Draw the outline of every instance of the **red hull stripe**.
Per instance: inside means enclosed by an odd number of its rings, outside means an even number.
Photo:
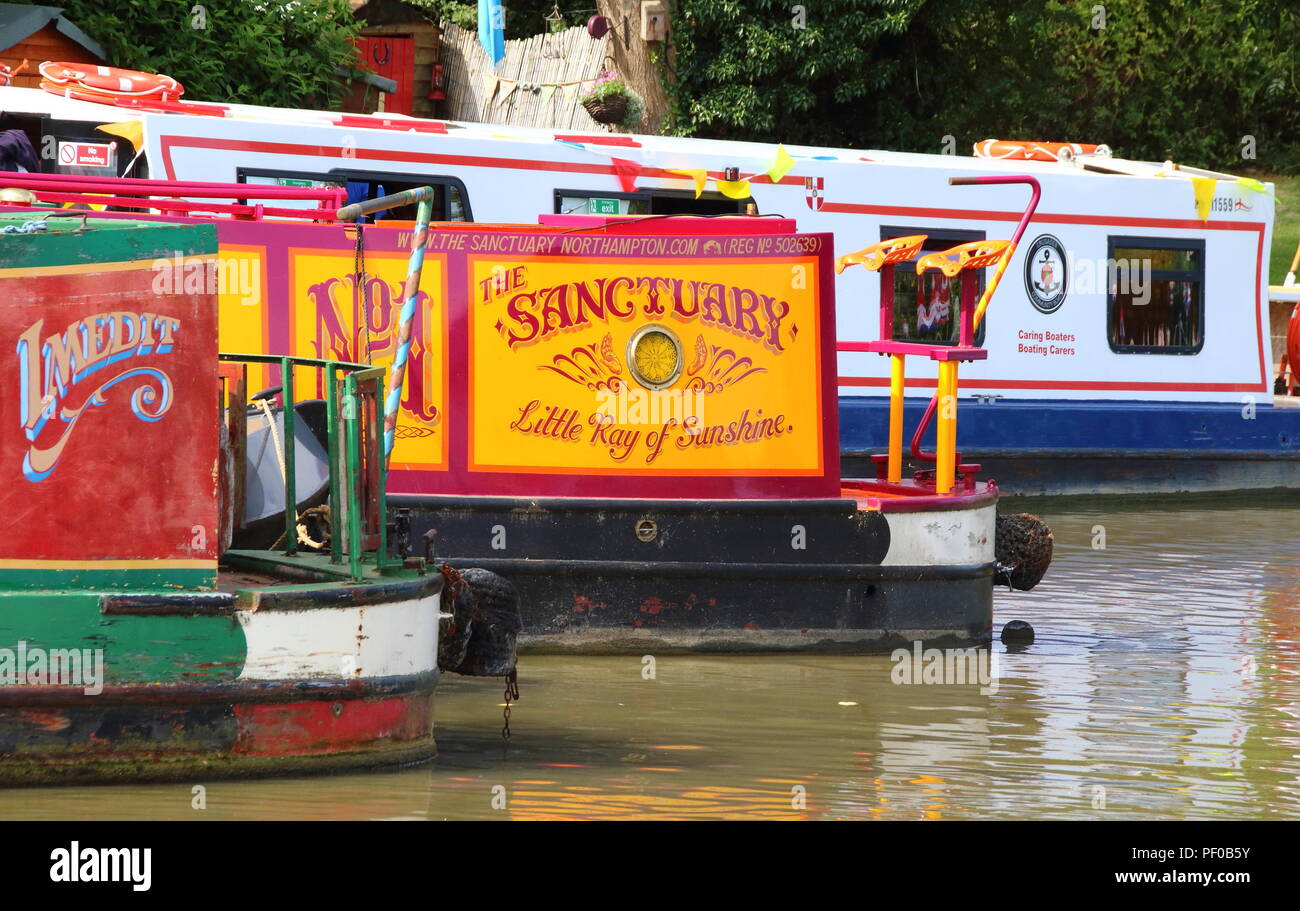
[[[337,702],[300,702],[280,704],[236,704],[233,709],[239,721],[239,735],[232,752],[251,756],[298,755],[364,750],[368,747],[390,746],[431,737],[433,722],[433,693],[424,693],[383,698],[350,700]]]

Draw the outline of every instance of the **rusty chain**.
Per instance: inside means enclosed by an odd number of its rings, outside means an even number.
[[[504,699],[502,737],[504,742],[509,742],[512,736],[509,723],[512,703],[520,700],[518,683],[517,668],[504,677],[503,701]],[[467,584],[460,573],[448,563],[442,562],[438,568],[444,579],[446,589],[454,600],[459,597]],[[456,628],[452,619],[452,630]]]
[[[505,678],[504,701],[503,717],[504,721],[502,732],[503,740],[507,742],[511,739],[511,733],[509,723],[511,712],[511,701],[518,701],[520,697],[518,685],[517,669],[513,669]]]

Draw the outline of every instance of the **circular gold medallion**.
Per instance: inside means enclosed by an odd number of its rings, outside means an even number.
[[[652,390],[658,390],[670,386],[681,374],[683,362],[683,350],[680,342],[674,333],[665,326],[658,324],[647,324],[634,332],[628,342],[626,359],[632,376],[642,385]]]

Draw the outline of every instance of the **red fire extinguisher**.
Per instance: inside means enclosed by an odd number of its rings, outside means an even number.
[[[441,63],[433,64],[430,92],[427,97],[432,100],[443,100],[447,97],[445,93],[446,87],[446,79],[444,67]]]

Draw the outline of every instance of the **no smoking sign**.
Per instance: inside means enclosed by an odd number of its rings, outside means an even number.
[[[116,143],[94,143],[60,142],[58,150],[58,161],[60,166],[110,168],[115,167],[115,155]]]

